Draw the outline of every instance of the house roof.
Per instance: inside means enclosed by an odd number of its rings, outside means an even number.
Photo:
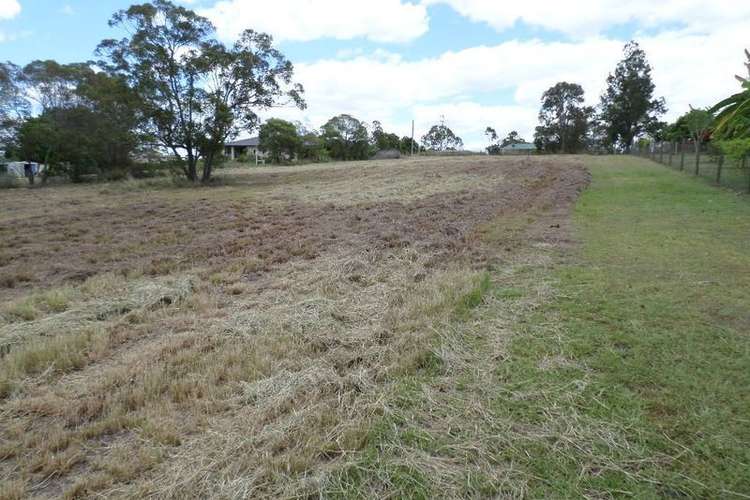
[[[259,137],[255,137],[251,138],[243,139],[226,143],[225,146],[232,147],[255,147],[259,146]]]
[[[517,143],[509,145],[501,149],[506,150],[533,150],[537,149],[535,144],[531,143]]]

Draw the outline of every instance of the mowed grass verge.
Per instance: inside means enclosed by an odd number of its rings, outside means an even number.
[[[559,270],[559,299],[534,317],[524,335],[515,340],[513,361],[503,372],[524,387],[535,386],[551,395],[548,404],[591,421],[602,421],[618,431],[622,443],[601,435],[589,444],[585,440],[563,454],[544,443],[534,469],[547,480],[538,486],[549,492],[579,494],[590,489],[618,494],[713,497],[750,495],[750,308],[750,204],[748,198],[714,188],[646,161],[618,157],[588,160],[594,183],[579,201],[574,219],[581,242],[580,260]],[[570,361],[555,370],[536,370],[534,364],[549,356],[561,356]],[[560,336],[546,336],[545,318],[557,318]],[[547,405],[542,404],[526,412],[530,418]],[[575,387],[574,396],[564,388]]]
[[[367,447],[358,461],[340,472],[327,492],[334,497],[365,497],[379,491],[411,498],[511,496],[558,498],[658,497],[747,498],[750,493],[750,248],[750,199],[710,186],[647,161],[625,157],[587,158],[594,182],[579,201],[573,217],[576,246],[562,250],[542,246],[510,266],[493,267],[477,287],[455,322],[441,329],[437,370],[402,382],[383,421],[372,429]],[[502,221],[493,229],[502,234]]]

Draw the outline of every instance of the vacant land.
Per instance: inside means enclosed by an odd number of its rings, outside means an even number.
[[[226,172],[219,186],[206,189],[183,188],[156,181],[4,192],[0,198],[0,498],[113,496],[128,497],[466,497],[501,496],[564,497],[659,496],[738,497],[750,495],[750,353],[747,334],[750,323],[750,202],[640,159],[551,157],[426,159]]]
[[[369,439],[372,428],[389,412],[391,389],[400,380],[441,369],[445,362],[437,352],[439,332],[483,301],[488,266],[517,258],[517,250],[528,246],[527,228],[539,242],[559,240],[562,230],[537,222],[537,215],[569,210],[588,178],[576,161],[476,159],[424,160],[230,172],[222,186],[209,189],[175,188],[159,182],[12,191],[0,201],[3,321],[0,336],[5,354],[0,375],[2,445],[0,471],[6,496],[77,496],[98,492],[138,496],[301,494],[325,490]],[[496,219],[508,221],[508,234],[497,233]]]

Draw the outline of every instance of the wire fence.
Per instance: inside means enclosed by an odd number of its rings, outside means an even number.
[[[638,148],[634,150],[636,155],[647,158],[674,169],[703,178],[716,185],[730,188],[742,192],[750,194],[750,162],[747,155],[740,160],[731,159],[709,144],[704,144],[697,148],[690,142],[661,142]]]

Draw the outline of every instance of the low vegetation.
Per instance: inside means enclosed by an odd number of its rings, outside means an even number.
[[[498,248],[483,237],[499,214],[521,221],[562,199],[571,204],[587,177],[575,162],[437,158],[394,162],[230,171],[224,182],[209,190],[176,188],[147,181],[92,187],[65,185],[50,191],[47,206],[35,205],[24,190],[3,198],[2,241],[4,287],[0,341],[4,355],[0,378],[2,444],[0,472],[6,490],[25,496],[52,497],[103,494],[182,496],[187,494],[239,496],[304,494],[331,490],[340,473],[371,441],[371,431],[390,410],[388,399],[403,382],[443,373],[449,366],[441,353],[440,330],[469,321],[492,285],[485,267],[526,245],[519,226]],[[199,198],[205,207],[202,221],[180,216]],[[122,456],[135,457],[123,466]]]
[[[183,496],[465,497],[508,496],[557,497],[647,496],[741,497],[747,493],[748,406],[746,282],[748,201],[637,158],[509,158],[467,157],[229,172],[226,181],[211,189],[210,232],[195,231],[179,214],[206,191],[141,183],[122,191],[104,185],[100,191],[74,186],[56,188],[51,203],[69,207],[65,217],[53,217],[18,191],[2,199],[3,275],[26,277],[2,289],[0,336],[0,490],[4,497]],[[77,238],[87,254],[60,245],[66,238]]]

